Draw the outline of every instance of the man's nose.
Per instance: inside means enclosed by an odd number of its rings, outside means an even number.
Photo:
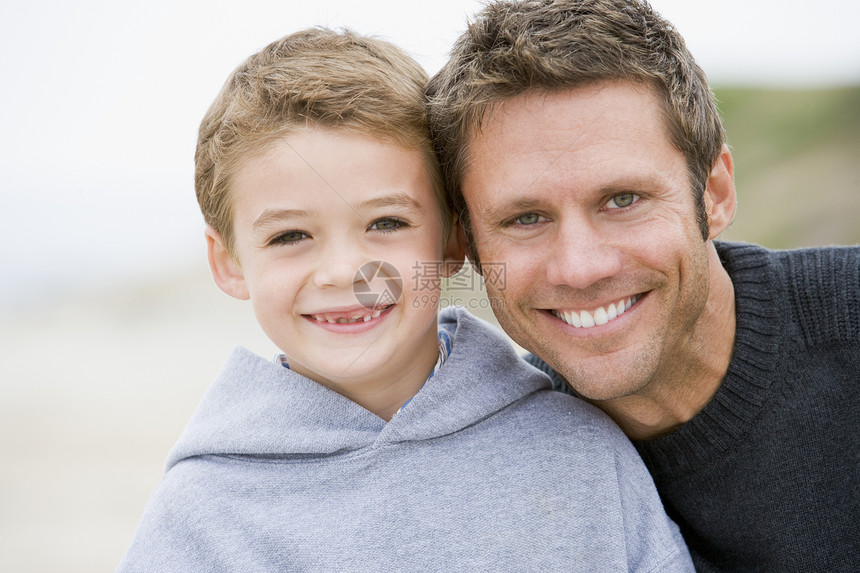
[[[562,222],[558,225],[556,235],[548,250],[546,274],[548,281],[553,285],[562,285],[578,289],[585,289],[603,279],[614,276],[622,269],[621,251],[602,230],[598,224],[585,218],[577,218]]]

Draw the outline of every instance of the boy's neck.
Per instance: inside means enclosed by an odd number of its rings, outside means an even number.
[[[319,376],[297,364],[289,367],[298,373],[346,397],[387,422],[391,420],[404,404],[413,398],[433,373],[440,358],[440,343],[437,337],[433,343],[422,344],[418,352],[402,358],[392,357],[388,364],[395,364],[397,375],[381,375],[373,380],[363,381],[351,381],[347,379],[336,382],[328,380],[321,380]],[[408,353],[400,351],[401,356]]]
[[[414,397],[432,375],[439,360],[438,347],[435,354],[428,358],[422,356],[420,360],[415,361],[416,367],[404,373],[402,377],[390,380],[380,380],[379,384],[362,392],[340,392],[345,396],[379,417],[388,422],[395,416],[404,405]]]

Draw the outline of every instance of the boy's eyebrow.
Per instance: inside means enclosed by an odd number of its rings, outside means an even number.
[[[252,224],[252,230],[258,230],[272,223],[286,219],[302,217],[306,217],[310,215],[310,212],[306,210],[296,209],[265,209],[260,215],[256,217]]]
[[[423,210],[423,205],[413,197],[405,193],[394,193],[365,200],[358,204],[359,209],[379,207],[399,206],[419,210]]]
[[[421,203],[406,193],[391,193],[393,194],[368,199],[358,204],[357,209],[363,209],[394,206],[398,206],[415,209],[420,211],[424,209]],[[272,223],[281,221],[287,219],[305,217],[311,216],[311,211],[300,209],[265,209],[262,213],[255,218],[252,224],[252,230],[256,231]]]

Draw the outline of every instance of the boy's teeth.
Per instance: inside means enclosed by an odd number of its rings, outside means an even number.
[[[603,325],[623,314],[627,310],[639,299],[639,294],[608,305],[607,307],[600,307],[592,311],[583,310],[566,312],[554,310],[553,315],[576,328],[588,328]]]
[[[380,316],[383,310],[378,310],[368,315],[361,314],[353,317],[345,317],[331,318],[324,315],[310,315],[318,322],[324,322],[332,324],[348,324],[362,322],[367,322]]]

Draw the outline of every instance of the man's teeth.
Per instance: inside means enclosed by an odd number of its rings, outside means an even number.
[[[326,315],[311,315],[318,322],[325,322],[333,324],[349,324],[361,322],[367,322],[380,316],[383,310],[378,310],[368,315],[361,314],[350,318],[345,317],[331,318],[326,317]]]
[[[632,306],[640,297],[640,295],[635,295],[611,304],[606,307],[600,307],[592,311],[585,310],[564,312],[565,311],[553,310],[552,312],[556,317],[577,328],[588,328],[603,325],[616,318],[622,314]]]

